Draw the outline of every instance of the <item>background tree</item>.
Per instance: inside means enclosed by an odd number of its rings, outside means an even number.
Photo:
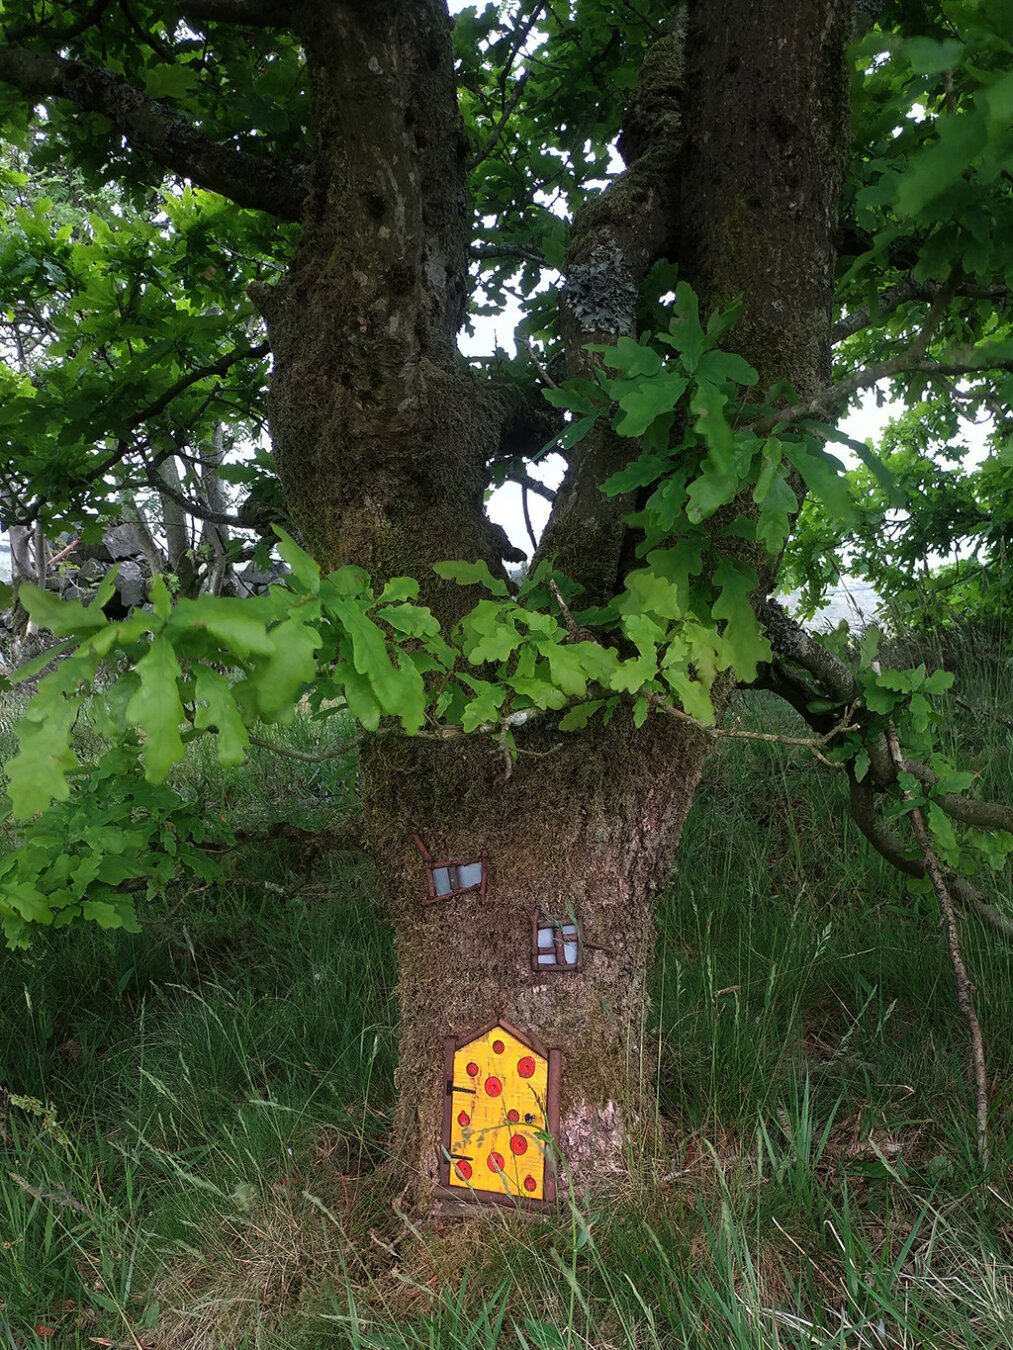
[[[103,511],[110,489],[141,480],[215,526],[233,523],[159,472],[235,418],[245,432],[258,420],[271,350],[268,420],[285,513],[312,557],[282,535],[291,588],[242,607],[211,599],[177,604],[156,584],[152,611],[107,626],[99,608],[60,610],[36,593],[29,605],[76,649],[39,690],[10,773],[13,806],[24,817],[67,793],[72,717],[104,661],[119,675],[103,698],[110,728],[156,782],[183,756],[185,735],[215,731],[224,762],[242,758],[252,724],[282,720],[307,688],[322,709],[339,699],[373,736],[362,748],[363,820],[398,934],[401,1030],[399,1153],[420,1202],[434,1185],[444,1092],[441,1041],[503,1015],[566,1051],[560,1143],[577,1180],[625,1168],[629,1143],[649,1117],[626,1045],[645,1017],[654,892],[666,875],[709,746],[737,681],[766,680],[817,727],[811,742],[846,762],[867,831],[909,871],[927,865],[875,815],[880,792],[914,807],[928,793],[949,868],[968,853],[952,827],[1006,826],[967,797],[947,764],[891,757],[890,724],[901,721],[913,752],[927,748],[936,678],[850,669],[809,642],[764,602],[800,499],[810,490],[837,517],[853,512],[838,462],[823,449],[835,418],[861,390],[886,381],[952,379],[1013,366],[998,305],[1011,90],[998,14],[972,3],[885,12],[851,60],[860,136],[848,160],[848,3],[706,6],[526,3],[466,10],[452,29],[443,0],[270,5],[251,0],[97,3],[84,12],[40,2],[8,6],[0,64],[7,128],[31,163],[70,162],[94,185],[114,178],[130,211],[60,238],[38,203],[17,217],[44,276],[51,253],[64,260],[37,302],[47,337],[31,376],[8,373],[8,477],[19,520]],[[514,550],[483,509],[489,482],[527,474],[549,442],[568,463],[523,584],[507,579]],[[28,919],[130,918],[120,899],[46,882],[31,852],[8,870],[5,920],[16,941]],[[477,286],[490,306],[512,291],[523,299],[522,333],[541,355],[466,364],[455,346]],[[530,970],[531,912],[579,918],[590,944],[584,971],[545,979]],[[444,856],[490,858],[490,894],[421,906],[424,877],[413,834]],[[831,369],[835,297],[849,338]],[[606,149],[618,133],[624,168],[610,174]],[[862,446],[879,480],[896,493],[895,478]]]

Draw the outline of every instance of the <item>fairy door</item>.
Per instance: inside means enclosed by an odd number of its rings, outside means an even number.
[[[451,1041],[447,1047],[448,1079],[444,1144],[448,1157],[443,1161],[446,1184],[463,1199],[545,1203],[554,1199],[554,1177],[545,1147],[558,1126],[558,1052],[548,1051],[529,1035],[501,1021],[461,1042]]]

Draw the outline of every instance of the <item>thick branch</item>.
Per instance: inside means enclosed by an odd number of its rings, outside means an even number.
[[[247,27],[293,27],[295,20],[291,0],[185,0],[180,6],[181,16],[189,22],[200,25],[208,22],[234,24]]]
[[[835,345],[858,332],[872,325],[881,325],[905,304],[912,302],[933,302],[940,293],[943,284],[936,282],[921,282],[910,277],[883,291],[876,306],[863,308],[845,316],[832,327],[832,340]],[[1009,299],[1009,290],[1005,287],[985,287],[968,282],[957,286],[954,291],[954,295],[976,299],[985,299],[998,302]]]
[[[673,241],[679,181],[678,167],[683,138],[681,102],[684,67],[684,28],[680,20],[653,44],[641,68],[631,107],[627,111],[620,148],[628,167],[597,197],[584,204],[575,218],[564,267],[566,283],[561,296],[561,324],[570,375],[592,378],[602,360],[588,351],[588,346],[636,334],[639,286],[656,259],[674,253]],[[560,568],[584,586],[589,603],[604,602],[612,595],[621,570],[630,501],[624,497],[604,498],[599,485],[629,458],[630,444],[599,423],[583,443],[558,492],[537,556],[554,556]]]
[[[956,377],[989,371],[1013,371],[1013,358],[1009,354],[1008,344],[996,344],[994,353],[988,346],[951,349],[947,360],[929,359],[913,349],[868,367],[864,368],[829,386],[805,402],[788,407],[776,415],[763,417],[753,424],[753,429],[760,435],[785,422],[795,422],[811,417],[825,418],[840,412],[857,392],[900,374],[923,374],[941,378]]]
[[[135,149],[145,152],[165,168],[225,196],[242,206],[265,211],[285,219],[300,220],[307,186],[303,169],[286,161],[272,159],[217,145],[197,129],[190,120],[161,101],[149,98],[125,80],[111,72],[44,53],[13,46],[0,47],[0,79],[35,101],[55,97],[68,100],[83,111],[107,117]]]

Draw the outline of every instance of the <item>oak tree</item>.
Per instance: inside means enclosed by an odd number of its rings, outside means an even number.
[[[104,783],[111,824],[138,830],[161,861],[172,790],[164,782],[194,736],[215,735],[223,763],[241,762],[257,724],[283,721],[307,693],[319,715],[349,715],[360,724],[363,825],[397,937],[401,1091],[394,1149],[419,1206],[428,1205],[439,1176],[445,1043],[503,1016],[564,1053],[558,1145],[577,1183],[621,1173],[652,1114],[634,1054],[647,1015],[653,899],[669,874],[684,819],[736,685],[761,683],[784,695],[812,726],[801,738],[845,768],[862,829],[914,879],[925,878],[927,858],[879,809],[890,800],[923,809],[955,894],[1003,926],[972,874],[1004,860],[1011,816],[966,794],[970,783],[932,746],[932,703],[948,676],[880,670],[869,648],[852,664],[814,642],[768,600],[794,519],[807,493],[845,526],[859,510],[831,451],[839,417],[863,390],[995,381],[1012,369],[1007,303],[1011,81],[999,2],[954,0],[931,4],[718,0],[684,7],[657,0],[522,0],[447,11],[445,0],[12,0],[3,7],[0,108],[7,139],[4,322],[28,354],[6,368],[4,491],[9,520],[55,528],[106,519],[128,491],[166,490],[165,463],[185,466],[171,490],[200,519],[240,525],[200,493],[200,451],[223,424],[235,434],[233,473],[251,499],[266,500],[291,580],[258,599],[178,598],[156,577],[149,608],[110,623],[101,591],[88,607],[24,587],[28,612],[66,641],[66,658],[39,686],[8,773],[26,842],[0,876],[0,909],[10,941],[22,941],[31,922],[134,922],[122,882],[162,875],[91,843],[54,869],[51,842]],[[525,563],[484,509],[490,486],[510,479],[552,501]],[[521,303],[519,354],[467,361],[457,346],[470,312],[495,311],[511,296]],[[111,743],[83,803],[71,728],[95,686],[94,707]],[[578,924],[584,943],[580,970],[532,965],[533,926]],[[485,860],[485,889],[430,899],[423,845],[435,859]],[[902,507],[898,478],[866,445],[854,446],[892,507]],[[551,451],[567,463],[557,491],[533,467]],[[189,815],[178,837],[197,866],[201,828]],[[266,416],[271,452],[239,453]],[[58,183],[49,201],[29,189],[46,173]],[[907,759],[889,753],[899,724]]]

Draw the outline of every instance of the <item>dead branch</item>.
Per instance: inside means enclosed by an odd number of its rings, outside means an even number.
[[[909,816],[914,834],[923,858],[926,873],[930,879],[940,905],[941,920],[946,934],[948,949],[956,980],[958,1002],[969,1029],[973,1073],[976,1087],[976,1112],[978,1153],[983,1166],[987,1168],[989,1161],[988,1120],[989,1108],[988,1085],[983,1038],[973,999],[973,988],[962,956],[955,910],[921,810],[908,790],[901,788],[902,796],[910,806]],[[887,731],[887,738],[892,758],[899,771],[904,763],[895,728],[890,724]]]

